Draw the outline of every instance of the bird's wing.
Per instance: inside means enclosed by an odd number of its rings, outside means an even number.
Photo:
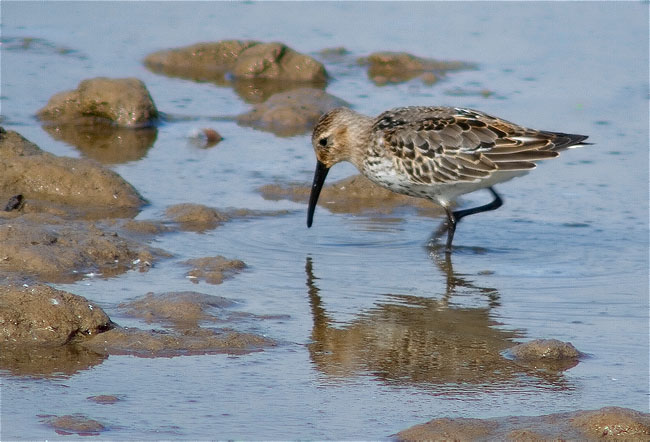
[[[532,130],[480,112],[468,109],[441,107],[407,107],[384,112],[375,120],[373,128],[377,143],[392,155],[395,163],[415,182],[424,184],[458,182],[469,182],[487,178],[497,171],[533,169],[536,161],[559,156],[558,151],[580,144],[587,136]]]

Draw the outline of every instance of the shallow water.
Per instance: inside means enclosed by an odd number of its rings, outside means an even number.
[[[208,3],[47,3],[2,2],[2,123],[51,153],[78,157],[86,154],[48,134],[33,117],[54,93],[73,88],[83,79],[98,76],[142,78],[161,112],[204,118],[160,125],[153,147],[123,161],[106,161],[150,201],[137,219],[159,219],[167,206],[182,202],[264,210],[288,209],[289,214],[232,221],[204,234],[185,232],[159,236],[153,244],[175,254],[146,273],[132,272],[113,278],[93,277],[58,287],[98,302],[120,325],[147,326],[119,315],[116,304],[152,291],[195,290],[239,300],[239,310],[279,316],[245,326],[278,341],[279,346],[249,355],[212,355],[149,359],[117,355],[74,375],[40,379],[2,373],[1,439],[62,439],[38,416],[82,413],[108,426],[101,439],[184,438],[255,439],[384,438],[411,425],[442,416],[483,417],[542,414],[615,405],[648,412],[648,3]],[[232,38],[281,41],[301,52],[316,55],[321,49],[345,46],[352,59],[380,50],[408,51],[416,55],[478,63],[478,70],[460,71],[429,87],[418,80],[380,87],[370,83],[362,67],[326,60],[332,79],[327,91],[353,104],[357,110],[371,115],[396,105],[443,104],[477,108],[527,126],[589,135],[595,145],[567,152],[526,176],[498,186],[506,202],[500,210],[465,219],[458,229],[451,263],[426,246],[439,221],[406,209],[388,216],[331,213],[319,206],[312,229],[305,227],[306,204],[265,200],[256,189],[271,182],[311,182],[315,162],[308,135],[285,138],[209,118],[242,113],[250,107],[229,88],[165,77],[147,71],[140,61],[153,50]],[[504,360],[465,358],[469,348],[504,349],[512,341],[551,337],[572,343],[588,357],[560,375],[526,369]],[[245,261],[250,268],[221,285],[190,284],[179,261],[217,254]],[[194,128],[216,128],[225,139],[212,149],[197,149],[186,138]],[[337,165],[328,176],[330,183],[355,172],[351,165]],[[108,393],[122,400],[112,405],[95,404],[85,398]],[[464,199],[466,205],[481,203],[490,196],[479,192]],[[38,38],[25,47],[23,37]]]

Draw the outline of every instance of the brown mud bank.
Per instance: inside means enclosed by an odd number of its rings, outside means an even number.
[[[156,323],[161,326],[154,330],[119,327],[99,306],[83,297],[40,284],[30,286],[0,285],[0,368],[18,375],[40,376],[69,375],[99,364],[111,354],[124,354],[142,357],[170,357],[194,354],[223,353],[247,353],[275,345],[274,341],[261,335],[234,330],[242,319],[252,316],[232,309],[237,303],[229,299],[196,292],[170,292],[156,295],[152,293],[119,306],[119,314],[123,317],[142,318],[148,323]]]
[[[579,411],[538,416],[513,416],[489,419],[451,418],[439,418],[397,433],[394,437],[398,440],[408,441],[423,440],[485,441],[494,440],[520,440],[533,441],[556,440],[603,440],[646,441],[650,439],[650,414],[620,407],[605,407],[597,410]]]
[[[15,132],[0,128],[0,195],[0,241],[0,280],[36,280],[42,282],[70,282],[80,279],[88,273],[112,276],[134,269],[145,271],[161,258],[168,258],[172,254],[147,245],[156,236],[170,231],[187,230],[201,232],[215,228],[227,221],[252,217],[282,215],[286,211],[266,212],[237,209],[219,210],[202,205],[186,203],[168,207],[162,220],[132,220],[146,202],[132,186],[116,173],[92,160],[60,157],[47,153]],[[223,280],[223,276],[211,279]],[[220,271],[215,267],[212,272]]]

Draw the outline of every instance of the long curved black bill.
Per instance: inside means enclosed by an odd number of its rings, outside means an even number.
[[[314,212],[316,207],[319,196],[326,177],[330,169],[322,163],[323,162],[318,161],[316,167],[310,196],[308,209],[307,224],[308,228],[312,226]]]

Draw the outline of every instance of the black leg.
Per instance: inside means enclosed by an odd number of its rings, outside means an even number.
[[[464,217],[473,214],[494,210],[502,206],[503,201],[496,191],[491,187],[486,188],[492,193],[494,200],[487,204],[472,208],[455,211],[453,212],[447,208],[445,208],[448,220],[447,223],[447,232],[446,253],[450,253],[453,239],[457,223]]]

